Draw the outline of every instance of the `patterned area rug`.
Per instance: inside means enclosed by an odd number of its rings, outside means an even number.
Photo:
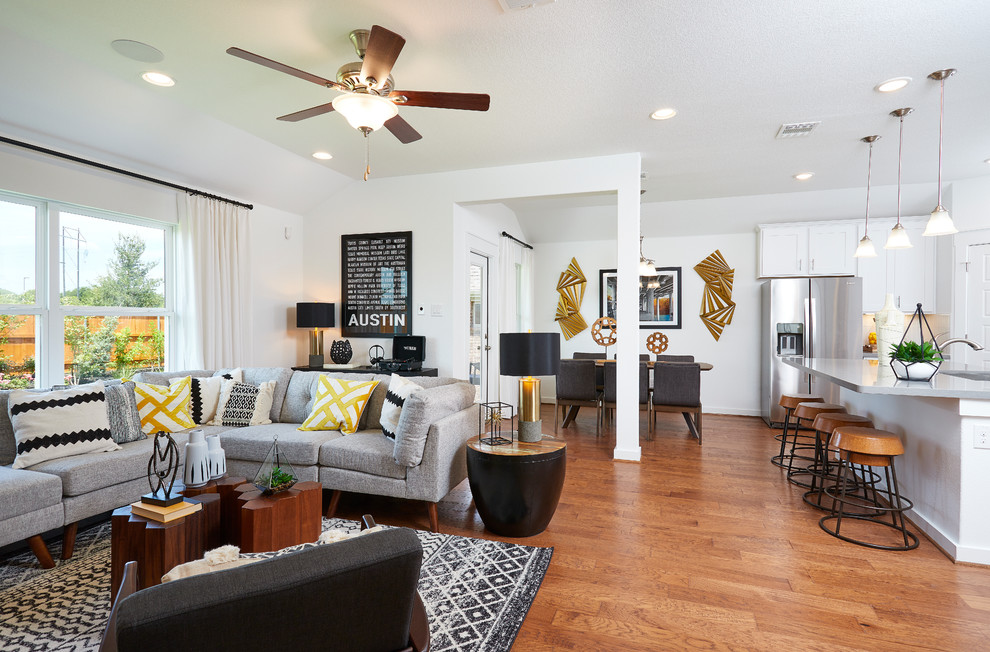
[[[432,651],[496,651],[509,650],[541,583],[554,550],[420,531],[416,531],[425,550],[419,587],[430,621]],[[73,559],[59,563],[55,569],[42,570],[30,552],[0,562],[0,647],[3,651],[70,650],[82,652],[98,649],[110,607],[110,525],[108,521],[79,532]],[[359,530],[357,522],[324,518],[323,529]],[[50,547],[53,557],[58,559],[61,544],[53,543]]]

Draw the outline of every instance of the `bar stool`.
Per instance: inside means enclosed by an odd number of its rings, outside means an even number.
[[[793,452],[800,449],[815,450],[818,443],[813,444],[809,442],[807,445],[800,445],[797,440],[801,420],[811,424],[820,413],[846,413],[844,406],[816,401],[798,403],[794,409],[795,424],[794,440],[792,447],[792,453],[789,458],[787,467],[787,477],[790,482],[798,486],[808,489],[813,488],[811,483],[796,479],[796,476],[807,475],[812,473],[811,467],[818,458],[798,455]],[[807,460],[809,464],[803,467],[794,468],[794,459]],[[815,443],[819,439],[816,434]]]
[[[838,426],[833,433],[833,445],[838,449],[840,466],[839,483],[824,490],[835,501],[837,508],[833,514],[822,517],[819,522],[820,527],[830,534],[845,541],[872,548],[884,550],[911,550],[919,546],[919,538],[907,530],[903,512],[913,507],[912,502],[901,496],[897,487],[894,457],[904,453],[903,443],[896,434],[878,429],[852,426]],[[859,505],[856,498],[848,496],[851,468],[855,464],[871,467],[883,467],[885,488],[878,489],[876,481],[868,482],[878,506],[868,506],[880,514],[846,514],[846,505]],[[842,519],[854,519],[884,526],[900,533],[904,544],[887,545],[854,538],[841,533]],[[881,519],[888,512],[891,516],[891,523]],[[887,506],[879,504],[881,497]],[[834,520],[834,529],[830,526]]]
[[[822,397],[810,394],[793,393],[795,394],[782,394],[779,400],[779,406],[785,408],[785,417],[783,429],[781,433],[774,437],[781,442],[779,454],[771,457],[771,463],[782,468],[788,466],[788,462],[785,459],[785,451],[788,441],[790,423],[793,412],[797,405],[803,402],[825,402]],[[797,433],[797,427],[792,435],[796,443]],[[789,455],[794,455],[793,445]]]
[[[856,426],[873,429],[874,425],[871,419],[858,415],[841,412],[821,412],[815,418],[812,425],[816,435],[815,459],[812,465],[807,468],[811,474],[811,487],[804,495],[804,502],[813,507],[830,512],[834,509],[821,505],[826,482],[833,484],[838,481],[837,470],[833,469],[829,459],[829,447],[832,434],[836,427],[843,426]]]

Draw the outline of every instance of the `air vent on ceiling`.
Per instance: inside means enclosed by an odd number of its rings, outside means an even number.
[[[548,4],[553,2],[556,0],[497,0],[505,12],[531,8],[538,5]]]
[[[815,122],[787,123],[781,125],[776,135],[776,139],[799,137],[809,136],[813,130],[821,124],[820,120]]]

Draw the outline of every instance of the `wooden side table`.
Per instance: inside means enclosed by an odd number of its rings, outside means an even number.
[[[242,485],[235,490],[236,499],[239,504],[238,514],[240,534],[239,539],[241,552],[262,552],[278,550],[285,547],[315,541],[319,537],[322,526],[322,485],[318,482],[300,482],[290,489],[270,496],[265,496],[251,484]]]
[[[466,453],[469,484],[479,513],[487,529],[496,534],[511,537],[529,537],[544,531],[554,515],[564,481],[566,465],[566,442],[545,436],[540,442],[530,443],[515,441],[511,445],[491,446],[474,439],[468,442]]]
[[[132,514],[130,505],[114,510],[111,521],[111,596],[116,596],[123,574],[124,565],[129,561],[138,561],[138,590],[160,584],[161,577],[177,565],[201,558],[207,549],[207,524],[220,519],[220,494],[204,494],[193,498],[187,498],[191,502],[201,502],[204,508],[187,516],[165,523],[161,523]]]
[[[226,544],[238,545],[240,536],[238,515],[239,505],[235,496],[235,490],[247,482],[244,477],[225,476],[215,480],[211,480],[201,487],[180,487],[179,493],[186,498],[194,498],[207,494],[219,495],[220,499],[217,518],[209,518],[207,522],[207,550]]]

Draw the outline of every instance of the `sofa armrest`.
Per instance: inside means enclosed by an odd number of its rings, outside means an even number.
[[[442,498],[467,477],[465,446],[467,441],[479,434],[479,404],[472,405],[435,422],[430,426],[421,463],[407,470],[407,498],[436,502]]]

